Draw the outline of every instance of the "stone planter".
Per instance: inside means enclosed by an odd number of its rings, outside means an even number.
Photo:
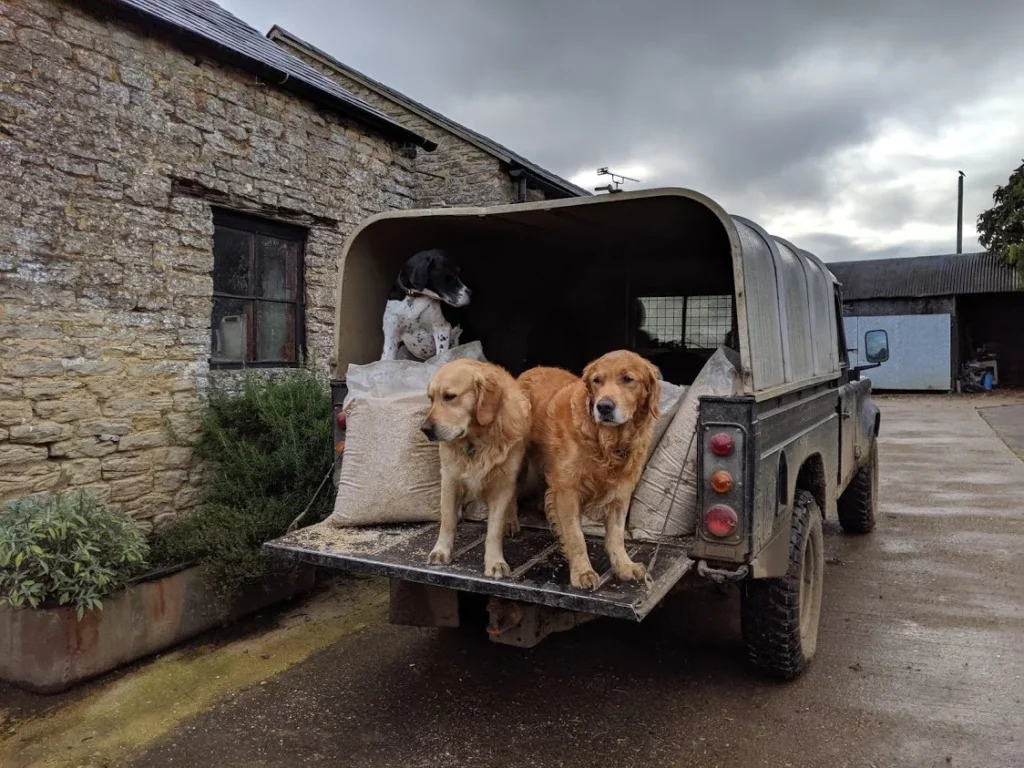
[[[79,622],[73,608],[63,607],[44,609],[0,609],[0,678],[38,693],[55,693],[132,661],[168,648],[213,628],[310,589],[315,582],[315,569],[308,567],[295,571],[293,576],[270,583],[253,585],[231,600],[220,598],[204,581],[197,567],[193,566],[149,578],[104,599],[102,611],[88,611]]]

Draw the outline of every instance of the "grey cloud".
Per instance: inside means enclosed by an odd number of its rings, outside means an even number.
[[[869,248],[859,244],[853,238],[829,233],[806,233],[800,236],[799,246],[819,256],[825,262],[864,260],[909,257],[936,254],[955,253],[955,240],[912,240],[896,245],[879,248]],[[976,243],[969,245],[965,242],[965,252],[976,250]]]
[[[886,121],[898,121],[934,135],[960,110],[993,91],[1018,70],[1018,30],[1024,27],[1024,4],[1006,1],[919,0],[846,2],[731,0],[713,3],[654,0],[633,4],[603,0],[544,2],[540,0],[449,0],[431,5],[413,0],[381,0],[376,3],[323,0],[221,0],[225,6],[262,30],[277,22],[348,63],[511,147],[554,171],[569,175],[601,165],[643,162],[652,169],[642,184],[696,187],[720,199],[727,208],[758,218],[793,206],[826,208],[853,199],[859,222],[876,229],[894,226],[902,214],[944,222],[942,206],[894,192],[889,206],[870,188],[922,166],[934,167],[936,160],[912,159],[875,177],[867,169],[854,187],[836,182],[833,164],[837,153],[872,140]],[[948,169],[955,185],[956,161]]]

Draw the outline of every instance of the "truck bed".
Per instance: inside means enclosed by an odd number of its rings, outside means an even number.
[[[496,579],[483,576],[485,524],[463,520],[459,525],[450,566],[427,565],[426,559],[436,540],[438,523],[390,525],[339,529],[321,522],[263,545],[269,555],[341,570],[382,576],[608,617],[641,621],[694,564],[687,554],[689,541],[676,539],[660,543],[649,586],[643,582],[621,583],[613,577],[601,537],[586,537],[592,565],[602,578],[596,591],[583,590],[570,587],[568,564],[546,527],[524,527],[517,537],[505,540],[504,555],[513,572],[510,578]],[[652,542],[627,541],[627,549],[633,559],[649,566],[658,545]]]

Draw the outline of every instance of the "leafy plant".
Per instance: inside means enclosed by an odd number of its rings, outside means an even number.
[[[8,503],[0,516],[0,606],[36,608],[47,603],[74,606],[79,620],[87,609],[101,609],[103,597],[119,589],[147,558],[148,546],[145,535],[134,519],[127,514],[109,508],[88,492],[73,491],[55,495],[34,496]]]
[[[284,534],[290,522],[310,503],[333,464],[332,435],[332,407],[328,380],[312,369],[304,367],[273,378],[250,371],[243,376],[240,388],[213,387],[204,402],[201,433],[196,447],[197,455],[207,463],[203,502],[193,514],[156,535],[152,543],[154,560],[170,564],[202,558],[210,581],[228,592],[267,573],[268,563],[259,551],[263,543]],[[321,491],[303,521],[309,524],[323,519],[331,511],[332,495]]]
[[[980,242],[983,247],[996,253],[1009,265],[1015,266],[1019,274],[1024,278],[1024,162],[1011,173],[1006,184],[996,188],[993,194],[993,206],[979,215],[977,222]]]

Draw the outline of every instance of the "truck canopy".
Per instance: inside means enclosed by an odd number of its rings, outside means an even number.
[[[729,215],[709,197],[687,189],[665,188],[554,201],[492,207],[394,211],[371,217],[350,236],[340,260],[332,369],[334,379],[344,379],[348,364],[379,360],[383,339],[381,320],[388,293],[404,262],[420,249],[441,248],[449,252],[462,269],[463,280],[473,291],[473,301],[458,319],[464,329],[463,341],[481,339],[486,356],[516,374],[535,364],[556,365],[579,371],[588,361],[614,348],[633,348],[656,362],[669,382],[690,384],[712,351],[725,344],[740,352],[744,393],[762,399],[840,376],[833,276],[816,257],[743,218]]]

